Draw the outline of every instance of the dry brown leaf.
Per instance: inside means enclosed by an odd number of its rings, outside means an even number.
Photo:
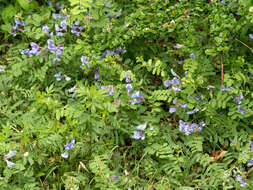
[[[228,151],[214,151],[211,153],[211,157],[212,161],[216,161],[224,156],[227,152]]]

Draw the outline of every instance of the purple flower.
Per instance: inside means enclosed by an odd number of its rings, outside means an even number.
[[[94,79],[98,80],[99,78],[99,72],[97,71],[94,76]]]
[[[129,76],[127,74],[125,78],[125,79],[127,83],[131,83],[131,80]]]
[[[136,129],[139,130],[144,131],[146,129],[147,123],[145,122],[146,123],[136,126]]]
[[[183,64],[183,61],[179,61],[177,62],[179,65]]]
[[[248,167],[249,166],[253,166],[253,158],[249,160],[247,162]]]
[[[83,65],[87,65],[88,63],[86,60],[85,56],[82,56],[81,59],[81,61]]]
[[[177,105],[178,103],[173,99],[172,103],[173,101],[173,104]]]
[[[107,178],[107,180],[108,182],[118,179],[120,175],[118,173],[117,175],[111,178]]]
[[[22,55],[27,54],[31,51],[28,49],[23,49],[25,50],[21,50],[20,52]]]
[[[253,150],[253,141],[250,141],[250,150]]]
[[[199,109],[198,108],[194,108],[196,109],[186,112],[186,114],[190,114],[188,115],[193,114],[199,111]]]
[[[253,34],[249,34],[250,39],[253,39]]]
[[[43,25],[42,28],[42,30],[46,32],[48,35],[49,31],[49,27],[47,25]]]
[[[114,99],[114,104],[118,106],[120,106],[121,102],[122,101],[118,100]]]
[[[127,84],[126,87],[127,93],[129,94],[132,89],[132,85],[131,84]]]
[[[58,14],[52,13],[52,17],[55,19],[65,18],[64,17],[62,14]]]
[[[75,141],[74,137],[73,137],[70,143],[65,145],[64,144],[64,148],[67,150],[75,148],[74,147]]]
[[[195,56],[192,52],[190,55],[190,58],[195,59]]]
[[[0,72],[3,71],[4,71],[4,70],[3,66],[0,66]]]
[[[174,85],[171,89],[175,92],[181,91],[181,88],[179,87],[174,87]]]
[[[134,133],[132,137],[133,139],[137,139],[138,140],[139,139],[144,140],[145,138],[145,133],[144,133],[140,131],[134,131]]]
[[[241,187],[243,187],[247,185],[247,184],[243,179],[241,176],[242,175],[237,175],[236,178],[237,181],[239,182]]]
[[[190,96],[187,97],[190,98],[197,100],[198,101],[202,100],[201,99],[201,98]]]
[[[169,112],[172,113],[176,112],[177,108],[175,107],[171,107],[173,108],[170,108]]]
[[[166,80],[164,83],[165,88],[166,87],[169,87],[171,84],[170,80]]]
[[[57,81],[60,81],[62,78],[61,73],[58,73],[53,76],[55,77]]]
[[[186,108],[187,106],[187,104],[181,104],[181,106],[180,104],[181,108]]]
[[[235,102],[239,104],[241,104],[241,99],[242,101],[243,97],[242,93],[240,93],[239,96],[234,99]]]
[[[239,104],[238,107],[238,111],[241,112],[242,115],[245,115],[246,111],[246,109],[243,109]]]
[[[132,99],[130,101],[131,104],[134,104],[139,103],[144,100],[142,93],[141,93],[138,91],[134,91],[131,96]]]
[[[10,150],[6,156],[6,159],[8,159],[16,155],[17,152],[15,151]]]
[[[179,81],[177,77],[175,77],[171,80],[171,84],[175,85],[179,85]]]
[[[192,124],[188,122],[185,122],[181,120],[179,122],[179,130],[187,135],[189,135],[193,132],[198,131],[198,132],[202,130],[202,129],[205,125],[205,123],[203,122],[199,123],[201,124],[192,123]]]
[[[30,45],[32,48],[32,50],[30,50],[31,55],[32,54],[39,55],[41,52],[41,50],[37,44],[33,42],[31,42]]]
[[[108,95],[113,95],[114,93],[114,89],[112,85],[107,85],[109,86],[103,86],[100,88],[106,90],[107,88],[107,92],[110,94]]]
[[[26,24],[27,23],[20,21],[22,20],[16,19],[15,18],[15,23],[18,25],[25,26]]]
[[[233,89],[232,87],[228,87],[224,88],[221,88],[221,91],[229,91]]]
[[[118,54],[125,53],[127,51],[123,48],[119,47],[117,49],[116,47],[115,53]]]
[[[67,157],[68,159],[68,150],[65,151],[65,152],[61,154],[62,157],[66,159]]]
[[[182,48],[184,46],[179,44],[178,44],[174,46],[173,47],[173,48],[178,49]]]

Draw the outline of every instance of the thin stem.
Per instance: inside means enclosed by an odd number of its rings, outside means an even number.
[[[253,49],[243,42],[236,38],[234,39],[236,40],[248,48],[253,52]]]
[[[224,88],[224,73],[223,60],[223,56],[222,51],[220,55],[221,65],[221,88]]]

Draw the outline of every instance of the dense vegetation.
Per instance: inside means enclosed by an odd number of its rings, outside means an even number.
[[[103,189],[122,190],[155,189],[159,190],[174,189],[188,190],[199,189],[253,189],[253,64],[253,5],[251,0],[80,0],[59,1],[18,0],[0,0],[0,155],[0,188],[8,190],[65,189],[83,189],[88,190]]]

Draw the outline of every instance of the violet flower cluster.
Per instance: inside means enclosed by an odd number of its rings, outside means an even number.
[[[119,47],[118,48],[117,47],[115,51],[111,51],[107,50],[99,57],[102,59],[105,57],[107,56],[105,55],[109,55],[112,56],[118,54],[118,55],[126,52],[127,51],[123,48]]]
[[[137,131],[134,131],[134,133],[132,137],[133,139],[137,139],[138,140],[139,139],[144,140],[145,139],[145,135],[144,130],[146,129],[147,123],[146,123],[136,126]]]
[[[61,81],[64,76],[65,78],[66,81],[70,81],[72,79],[66,75],[61,75],[61,73],[57,73],[53,76],[55,77],[57,81]]]
[[[202,121],[201,123],[197,124],[195,123],[185,122],[181,120],[179,122],[179,130],[187,135],[189,135],[194,132],[201,131],[204,126],[205,126],[205,122]]]
[[[71,27],[71,33],[75,34],[76,36],[80,36],[81,32],[85,29],[84,28],[83,26],[80,26],[80,22],[79,21],[75,21],[70,27]]]
[[[25,49],[20,51],[20,52],[22,55],[26,55],[30,57],[32,57],[32,55],[36,55],[37,56],[41,53],[41,49],[35,42],[31,42],[30,45],[32,48],[33,49]]]
[[[241,175],[237,175],[236,178],[236,179],[240,184],[241,187],[245,187],[247,184],[243,179]]]
[[[143,94],[138,91],[134,91],[130,97],[131,98],[130,101],[131,104],[142,103],[140,102],[144,101]]]
[[[53,40],[49,39],[47,40],[48,46],[46,47],[51,53],[55,53],[56,54],[56,58],[53,59],[53,62],[58,61],[62,60],[60,58],[60,57],[62,53],[64,46],[64,44],[62,44],[58,45],[58,46],[54,44]]]
[[[114,89],[112,85],[108,85],[106,86],[102,86],[101,89],[107,90],[107,91],[111,97],[114,93]]]
[[[74,148],[75,140],[73,137],[71,141],[69,144],[64,145],[65,151],[63,154],[60,155],[64,158],[68,158],[69,154],[68,153],[69,150]]]
[[[166,87],[173,86],[169,89],[172,90],[175,92],[181,91],[181,86],[178,75],[172,70],[174,69],[171,69],[171,72],[174,77],[172,80],[167,80],[164,82],[164,86]]]
[[[24,27],[26,24],[26,23],[18,19],[15,19],[15,23],[12,28],[12,33],[11,31],[12,37],[13,35],[15,38],[16,34],[17,36],[16,31],[26,32],[26,30],[21,28],[20,27],[20,26]]]
[[[246,111],[246,109],[242,108],[240,105],[242,101],[243,97],[243,94],[241,93],[240,92],[239,96],[234,99],[234,103],[235,101],[238,105],[239,103],[238,107],[238,111],[243,115],[245,115]]]

